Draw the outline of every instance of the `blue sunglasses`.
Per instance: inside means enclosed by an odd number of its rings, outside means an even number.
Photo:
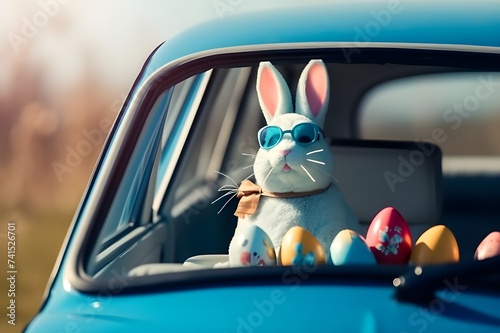
[[[295,126],[290,130],[283,131],[280,127],[276,126],[266,126],[262,128],[258,131],[258,139],[260,147],[264,149],[270,149],[274,147],[280,143],[285,133],[290,133],[293,139],[299,144],[304,146],[311,144],[315,142],[320,138],[319,134],[325,137],[323,130],[315,124],[311,123],[302,123]]]

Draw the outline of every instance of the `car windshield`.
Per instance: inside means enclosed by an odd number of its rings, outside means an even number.
[[[133,277],[169,276],[180,272],[197,274],[203,270],[222,275],[232,271],[230,249],[238,222],[239,203],[250,204],[249,196],[260,197],[256,211],[240,213],[250,221],[271,228],[251,232],[260,242],[260,251],[236,251],[232,255],[251,266],[269,265],[266,258],[274,259],[274,264],[311,263],[335,268],[336,246],[354,247],[353,237],[358,237],[370,256],[362,266],[361,274],[367,274],[374,265],[394,277],[395,266],[401,273],[416,265],[453,263],[487,258],[493,256],[482,244],[500,227],[499,213],[500,183],[500,68],[482,60],[480,54],[471,54],[457,62],[446,62],[454,54],[430,53],[426,59],[392,50],[382,59],[349,63],[332,55],[334,51],[310,54],[310,58],[276,55],[271,58],[243,59],[237,64],[204,69],[173,85],[143,86],[152,93],[145,100],[137,100],[135,112],[145,117],[127,163],[121,166],[123,175],[102,217],[89,232],[84,265],[85,273],[97,280],[118,271]],[[330,211],[321,199],[307,200],[327,194],[333,187],[343,197],[359,226],[349,244],[334,242],[335,235],[324,235],[314,220]],[[312,242],[323,251],[324,263],[316,250],[307,251],[287,262],[284,239],[297,237],[307,247],[305,236],[288,235],[289,227],[276,237],[274,220],[286,219],[290,211],[310,215],[301,227],[310,231]],[[321,56],[328,77],[314,86],[301,86],[301,77],[311,60]],[[309,97],[310,118],[277,119],[280,105],[288,112],[301,107],[301,90]],[[290,103],[274,96],[279,95],[273,86],[265,86],[268,75],[280,74],[290,94]],[[403,261],[388,262],[377,257],[376,250],[386,255],[402,253],[405,242],[410,242]],[[402,222],[383,222],[387,208],[398,213]],[[261,186],[249,194],[243,194],[242,183],[248,180]],[[277,200],[292,205],[280,216],[274,216]],[[262,61],[272,61],[273,71],[259,70]],[[261,267],[248,267],[247,275],[256,274]],[[325,110],[314,111],[315,103],[327,106]],[[321,95],[325,82],[329,82],[329,93]],[[273,158],[288,161],[282,164],[270,162]],[[332,163],[332,172],[321,168]],[[262,113],[263,107],[277,110]],[[314,116],[325,113],[324,121]],[[282,235],[283,243],[273,244]],[[339,207],[335,198],[331,206]],[[361,262],[353,261],[357,270]],[[259,92],[259,84],[266,88]]]

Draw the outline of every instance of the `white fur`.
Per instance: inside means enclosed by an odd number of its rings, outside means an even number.
[[[275,147],[269,150],[259,149],[255,160],[254,169],[257,184],[267,191],[274,192],[307,192],[328,187],[333,180],[333,157],[326,141],[322,138],[312,144],[305,146],[298,144],[292,139],[291,134],[286,133],[279,144]],[[275,117],[269,125],[274,125],[278,126],[284,130],[289,130],[298,124],[307,122],[312,123],[310,119],[304,116],[294,113],[291,113]],[[283,167],[287,164],[292,169],[287,173],[283,172]],[[315,180],[314,182],[304,170],[303,166]],[[287,156],[283,156],[282,151],[291,151]],[[309,161],[307,159],[325,163],[325,165]],[[316,152],[309,155],[306,154]]]
[[[342,194],[333,179],[333,158],[327,141],[322,137],[312,144],[303,146],[295,142],[288,132],[279,144],[271,149],[260,149],[254,163],[254,171],[257,184],[267,191],[280,193],[289,192],[308,192],[329,187],[326,191],[315,195],[293,198],[272,198],[262,196],[258,207],[254,214],[238,220],[238,225],[229,248],[229,256],[234,248],[233,242],[245,223],[255,223],[269,235],[276,249],[280,248],[283,235],[294,226],[302,226],[317,238],[327,252],[333,239],[340,230],[349,229],[359,232],[360,226],[355,216],[345,201]],[[280,73],[269,62],[261,63],[258,73],[257,90],[262,110],[268,124],[278,126],[283,130],[289,130],[298,124],[308,122],[323,126],[328,104],[329,86],[326,68],[321,60],[312,60],[304,70],[298,83],[295,113],[288,109],[289,91],[284,88],[285,82]],[[325,90],[319,91],[318,96],[326,96],[322,105],[316,102],[316,109],[309,107],[307,91],[310,84]],[[282,95],[270,102],[266,101],[270,94],[262,93],[268,87]],[[265,75],[272,75],[274,82],[267,77],[267,81],[264,85],[260,80],[262,70],[268,71]],[[309,70],[314,66],[314,75],[309,75]],[[285,165],[289,166],[289,171],[285,172]],[[285,157],[283,151],[290,151]],[[277,109],[269,109],[273,104]]]
[[[239,220],[235,233],[236,236],[245,223],[254,223],[263,229],[270,237],[277,250],[281,245],[281,240],[286,232],[294,226],[299,226],[303,227],[312,233],[319,241],[327,252],[333,240],[337,233],[344,229],[349,229],[360,232],[359,224],[354,215],[345,202],[341,192],[338,187],[333,184],[328,190],[320,194],[306,197],[275,199],[277,198],[262,197],[256,212],[252,215]],[[231,254],[232,241],[228,252]]]

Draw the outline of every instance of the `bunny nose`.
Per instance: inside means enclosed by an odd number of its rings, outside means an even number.
[[[284,156],[286,157],[291,151],[292,150],[282,150],[280,153]]]

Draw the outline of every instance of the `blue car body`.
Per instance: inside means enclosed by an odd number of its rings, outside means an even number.
[[[292,49],[299,58],[301,49],[337,49],[345,56],[347,63],[354,62],[364,49],[383,49],[400,48],[411,50],[458,50],[495,56],[497,62],[500,58],[500,3],[495,1],[440,2],[404,1],[372,1],[362,2],[336,1],[330,5],[301,7],[231,16],[198,25],[174,37],[157,48],[146,63],[113,127],[69,232],[40,311],[27,327],[26,332],[193,332],[302,332],[311,330],[325,332],[498,332],[500,327],[500,292],[498,288],[480,289],[470,285],[470,269],[489,271],[499,267],[498,262],[488,263],[488,269],[476,262],[429,268],[425,273],[434,277],[414,290],[409,292],[410,296],[397,290],[398,282],[389,277],[413,273],[400,267],[374,268],[371,274],[359,276],[359,270],[346,269],[335,272],[319,267],[310,270],[291,267],[281,270],[265,268],[251,279],[245,279],[245,269],[234,269],[236,275],[220,279],[215,272],[205,272],[201,280],[181,275],[166,285],[158,278],[144,287],[120,272],[91,287],[76,273],[78,260],[82,255],[80,248],[94,213],[99,207],[105,180],[100,178],[103,169],[116,167],[118,157],[109,152],[124,143],[117,133],[121,126],[132,132],[141,130],[134,122],[144,117],[134,107],[146,98],[150,87],[155,84],[172,85],[188,77],[205,71],[218,64],[229,63],[234,55],[241,54],[265,56],[266,52],[285,54]],[[154,74],[159,72],[168,80],[156,83]],[[175,136],[182,129],[173,128],[171,135]],[[273,278],[268,278],[266,274],[272,271]],[[407,281],[418,276],[409,276]]]

